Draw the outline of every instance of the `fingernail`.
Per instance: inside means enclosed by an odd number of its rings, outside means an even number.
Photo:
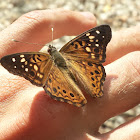
[[[95,19],[92,13],[88,12],[81,12],[82,15],[91,20]]]

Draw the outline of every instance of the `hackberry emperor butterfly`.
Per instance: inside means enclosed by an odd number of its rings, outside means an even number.
[[[17,75],[22,76],[31,82],[32,84],[43,87],[46,93],[56,100],[66,102],[74,105],[80,107],[86,104],[87,102],[83,94],[83,91],[89,94],[94,97],[99,97],[103,95],[103,84],[105,80],[105,72],[104,68],[101,63],[105,62],[106,54],[106,47],[109,42],[111,38],[111,28],[107,25],[102,25],[95,28],[93,28],[81,34],[69,42],[61,48],[59,53],[54,46],[49,45],[48,52],[50,54],[39,52],[30,52],[18,53],[5,56],[1,58],[0,63],[10,72]]]

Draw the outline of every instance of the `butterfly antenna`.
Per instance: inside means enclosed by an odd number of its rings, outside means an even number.
[[[52,47],[53,45],[53,27],[51,28],[52,32]]]
[[[13,39],[12,40],[12,41],[21,43],[30,44],[41,46],[45,46],[45,44],[43,45],[44,44],[33,43],[22,41],[17,40]]]

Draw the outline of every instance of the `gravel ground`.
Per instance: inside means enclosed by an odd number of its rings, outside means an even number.
[[[73,0],[69,1],[65,0],[37,0],[39,1],[33,0],[0,0],[0,30],[2,30],[5,28],[18,18],[18,17],[27,12],[39,9],[46,9],[50,8],[53,9],[58,8],[62,8],[77,11],[89,11],[93,13],[97,18],[98,22],[98,24],[109,24],[111,27],[113,31],[120,30],[118,29],[129,27],[136,25],[140,23],[140,1],[138,0],[86,0]],[[107,132],[115,128],[121,124],[127,121],[140,114],[140,105],[138,105],[138,106],[118,116],[112,118],[105,122],[100,129],[100,132],[103,133]],[[69,40],[67,37],[60,39],[59,42],[60,45]],[[58,44],[58,41],[55,42]]]

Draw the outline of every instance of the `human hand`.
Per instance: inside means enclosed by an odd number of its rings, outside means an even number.
[[[98,100],[87,96],[88,103],[84,107],[80,108],[64,103],[59,102],[52,99],[44,92],[43,88],[37,87],[31,84],[27,80],[9,73],[2,67],[0,67],[0,87],[0,110],[1,114],[0,119],[0,139],[31,139],[42,139],[40,140],[47,139],[51,140],[66,139],[78,140],[81,139],[85,140],[89,139],[86,133],[88,133],[96,139],[108,139],[106,138],[119,139],[128,138],[128,130],[133,139],[138,135],[139,128],[132,130],[138,122],[138,118],[126,126],[109,133],[102,135],[98,133],[99,126],[106,120],[114,116],[131,108],[139,103],[139,97],[140,79],[139,72],[140,66],[138,65],[140,61],[140,56],[138,40],[138,27],[125,30],[114,34],[112,39],[107,48],[107,58],[105,67],[107,75],[104,87],[104,96]],[[20,52],[35,51],[40,50],[40,46],[37,46],[20,43],[11,42],[11,38],[19,40],[44,44],[51,41],[51,27],[54,27],[54,38],[59,38],[64,35],[75,35],[95,26],[96,24],[96,20],[91,14],[89,20],[78,12],[66,11],[58,9],[60,10],[45,10],[33,12],[26,14],[20,18],[14,23],[0,33],[1,37],[0,53],[1,57],[8,54]],[[126,135],[123,134],[126,130]]]

